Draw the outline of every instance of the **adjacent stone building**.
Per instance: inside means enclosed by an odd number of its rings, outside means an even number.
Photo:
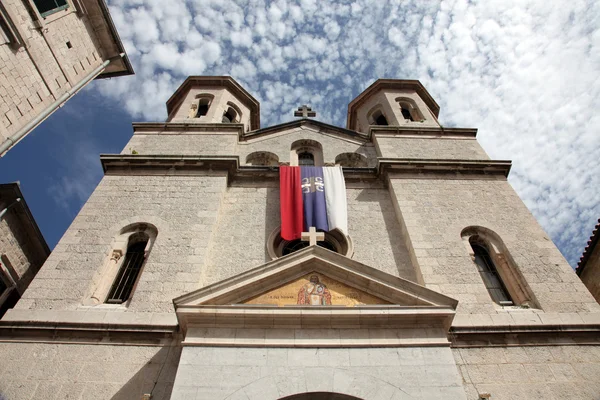
[[[10,308],[16,304],[50,253],[49,249],[28,207],[17,183],[0,184],[0,318]]]
[[[167,102],[167,122],[133,124],[134,135],[121,154],[101,155],[105,175],[15,308],[0,321],[1,394],[10,399],[250,399],[597,399],[600,395],[600,307],[507,182],[511,161],[490,159],[476,140],[476,129],[443,127],[438,121],[439,106],[418,80],[378,80],[349,104],[346,129],[307,118],[313,114],[302,106],[297,120],[261,129],[259,103],[230,77],[189,77]],[[344,170],[349,232],[331,231],[315,246],[299,240],[285,241],[280,234],[279,167],[285,165],[341,165]]]
[[[576,269],[577,274],[592,294],[596,300],[600,303],[600,246],[597,245],[600,240],[600,218],[594,229],[581,258]]]
[[[133,74],[133,70],[113,23],[104,0],[1,0],[0,5],[0,157],[79,90],[93,79]]]

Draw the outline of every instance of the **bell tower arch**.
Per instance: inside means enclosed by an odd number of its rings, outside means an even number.
[[[368,134],[371,127],[376,126],[381,128],[387,126],[406,128],[433,127],[440,127],[437,119],[439,112],[439,107],[435,101],[420,82],[416,80],[379,79],[370,86],[349,104],[348,111],[347,128]]]
[[[191,76],[184,81],[167,102],[167,109],[168,115],[167,122],[191,124],[242,124],[244,132],[258,129],[260,125],[260,107],[258,101],[231,77],[227,76]]]

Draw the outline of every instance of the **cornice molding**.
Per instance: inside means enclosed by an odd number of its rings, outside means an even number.
[[[476,138],[477,132],[477,128],[455,128],[433,127],[398,126],[370,126],[369,133],[378,137],[395,137],[400,136],[407,137],[427,137],[439,139],[471,139]]]
[[[449,175],[453,175],[457,177],[494,176],[499,176],[508,177],[512,165],[511,161],[505,160],[450,160],[412,159],[378,158],[378,175],[388,175],[392,173],[399,174],[417,174],[422,175],[426,174]]]
[[[452,327],[449,332],[449,338],[451,342],[451,347],[457,348],[466,347],[499,346],[504,347],[508,346],[547,345],[600,345],[600,324],[578,324],[564,325],[527,325],[491,326]]]
[[[174,134],[187,133],[205,133],[218,135],[223,133],[239,135],[244,131],[244,124],[207,123],[192,123],[170,122],[163,122],[159,123],[153,122],[133,122],[132,126],[135,134],[160,134],[166,132]]]
[[[197,156],[175,155],[121,155],[101,154],[100,159],[105,174],[163,175],[206,175],[225,170],[230,178],[254,178],[261,176],[268,178],[278,177],[279,166],[240,166],[239,156]],[[371,179],[379,177],[389,177],[390,174],[415,176],[436,175],[471,178],[478,177],[500,177],[505,179],[508,175],[512,165],[511,161],[501,160],[443,160],[379,158],[377,168],[343,168],[344,174],[349,180],[366,179]]]

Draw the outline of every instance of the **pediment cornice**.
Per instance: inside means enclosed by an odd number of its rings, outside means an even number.
[[[456,300],[405,279],[388,274],[341,255],[317,246],[312,246],[219,282],[174,299],[174,304],[180,325],[185,332],[191,324],[196,327],[259,328],[283,328],[298,329],[315,327],[340,328],[403,328],[425,326],[449,328],[457,305]],[[346,306],[284,306],[245,304],[247,300],[299,278],[310,273],[319,273],[331,279],[381,299],[387,304]]]

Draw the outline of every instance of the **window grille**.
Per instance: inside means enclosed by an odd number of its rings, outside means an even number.
[[[123,264],[115,280],[107,298],[106,303],[116,304],[120,304],[128,300],[130,296],[144,261],[144,253],[148,240],[146,240],[132,244],[128,247]]]
[[[301,166],[314,166],[315,164],[314,156],[312,153],[308,152],[302,152],[298,154],[298,165]]]
[[[33,0],[36,7],[41,16],[45,17],[51,14],[68,8],[67,0]]]
[[[513,305],[513,302],[507,291],[487,250],[482,246],[477,244],[471,243],[472,248],[475,256],[475,262],[478,268],[478,270],[483,281],[494,302],[503,305]]]

